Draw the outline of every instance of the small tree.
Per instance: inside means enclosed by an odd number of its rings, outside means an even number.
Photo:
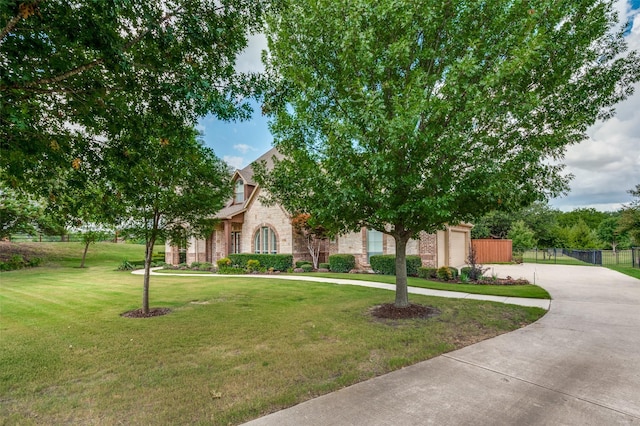
[[[145,314],[149,314],[149,293],[150,271],[153,251],[156,241],[161,238],[172,240],[185,239],[190,235],[201,236],[211,232],[212,224],[211,218],[232,194],[231,175],[228,165],[214,155],[213,151],[198,142],[194,129],[173,129],[170,137],[161,137],[143,144],[136,143],[137,149],[129,151],[124,145],[119,151],[110,152],[110,160],[119,164],[113,169],[116,173],[113,178],[114,190],[113,202],[119,206],[120,215],[129,233],[145,240],[145,270],[143,288],[142,309]]]
[[[605,244],[610,245],[614,253],[616,252],[619,245],[629,238],[628,237],[625,232],[620,232],[619,227],[619,216],[611,216],[601,221],[596,232],[599,239]]]
[[[84,247],[80,268],[85,268],[85,262],[89,246],[107,238],[108,234],[105,232],[97,230],[87,230],[82,233],[81,239]]]
[[[571,227],[569,233],[570,243],[572,248],[581,249],[592,249],[598,246],[595,235],[594,231],[580,218],[575,225]]]
[[[619,225],[619,232],[627,232],[633,240],[634,244],[640,245],[640,183],[634,189],[627,191],[632,195],[636,198],[636,199],[622,209]]]
[[[473,245],[474,244],[469,244],[469,253],[467,258],[467,262],[469,266],[468,273],[468,278],[471,280],[476,281],[482,278],[484,274],[489,268],[483,268],[482,265],[477,262],[477,251]]]
[[[512,244],[515,251],[519,252],[536,247],[535,233],[530,229],[526,225],[522,220],[514,222],[511,228],[508,233],[508,238],[512,240]]]
[[[292,225],[296,231],[303,237],[307,248],[311,256],[314,269],[318,269],[319,256],[324,243],[326,242],[327,236],[327,231],[325,227],[313,223],[313,220],[309,214],[305,213],[296,214],[292,219]]]

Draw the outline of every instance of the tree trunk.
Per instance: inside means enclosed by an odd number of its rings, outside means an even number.
[[[152,259],[152,255],[155,241],[155,238],[151,238],[151,239],[147,241],[145,255],[145,268],[143,289],[142,308],[144,313],[147,314],[149,313],[149,293],[150,271],[151,263]]]
[[[84,268],[85,266],[85,261],[88,250],[90,243],[88,242],[84,244],[86,245],[85,246],[81,262],[80,268]]]
[[[307,235],[307,247],[311,256],[314,269],[318,269],[318,262],[320,251],[321,244],[321,240],[320,240],[313,235]]]
[[[396,254],[395,258],[396,272],[396,289],[395,306],[400,308],[409,307],[407,278],[406,257],[406,249],[409,238],[405,236],[394,235],[396,246]]]

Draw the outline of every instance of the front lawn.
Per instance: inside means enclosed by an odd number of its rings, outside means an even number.
[[[52,261],[45,267],[2,273],[0,338],[0,417],[8,424],[237,424],[305,400],[529,324],[546,313],[541,309],[478,301],[411,296],[411,302],[430,305],[441,311],[439,316],[425,320],[384,321],[373,319],[368,312],[373,306],[393,301],[393,292],[371,288],[257,278],[152,276],[151,281],[151,306],[172,308],[170,315],[145,319],[121,318],[120,313],[140,307],[142,277],[115,270],[122,257],[113,253],[120,245],[109,246],[103,260],[96,245],[90,267],[82,270],[71,260]]]
[[[635,268],[631,266],[608,265],[607,265],[605,267],[616,271],[625,274],[634,278],[640,279],[640,268]]]
[[[438,290],[453,291],[475,294],[480,294],[510,297],[537,298],[538,299],[552,299],[547,291],[536,285],[482,285],[431,281],[415,277],[408,277],[408,285],[414,287],[426,288]],[[349,274],[327,273],[312,273],[304,275],[312,276],[358,280],[395,284],[395,276],[374,274]]]

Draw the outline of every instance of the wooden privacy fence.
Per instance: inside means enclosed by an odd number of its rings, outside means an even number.
[[[512,262],[512,240],[486,239],[472,239],[472,245],[476,253],[476,263],[493,263]]]

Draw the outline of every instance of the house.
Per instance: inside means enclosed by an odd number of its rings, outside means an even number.
[[[303,237],[296,232],[292,224],[290,215],[279,205],[264,205],[259,194],[264,191],[254,179],[253,167],[249,165],[241,170],[236,170],[232,178],[235,190],[233,198],[214,216],[221,221],[211,235],[205,240],[192,238],[186,249],[180,249],[167,243],[165,250],[165,261],[171,264],[199,262],[214,262],[233,253],[269,253],[292,254],[295,260],[311,260]],[[422,231],[417,239],[411,240],[407,247],[407,255],[419,255],[422,259],[423,266],[433,267],[448,266],[461,266],[465,264],[471,239],[471,225],[464,224],[449,227],[432,235]],[[320,262],[327,262],[329,254],[354,254],[358,268],[369,269],[369,256],[381,254],[395,254],[395,242],[393,237],[372,229],[364,228],[359,232],[342,235],[330,241],[326,241],[320,255]],[[267,167],[273,166],[273,158],[281,155],[273,148],[255,161],[266,161]]]

